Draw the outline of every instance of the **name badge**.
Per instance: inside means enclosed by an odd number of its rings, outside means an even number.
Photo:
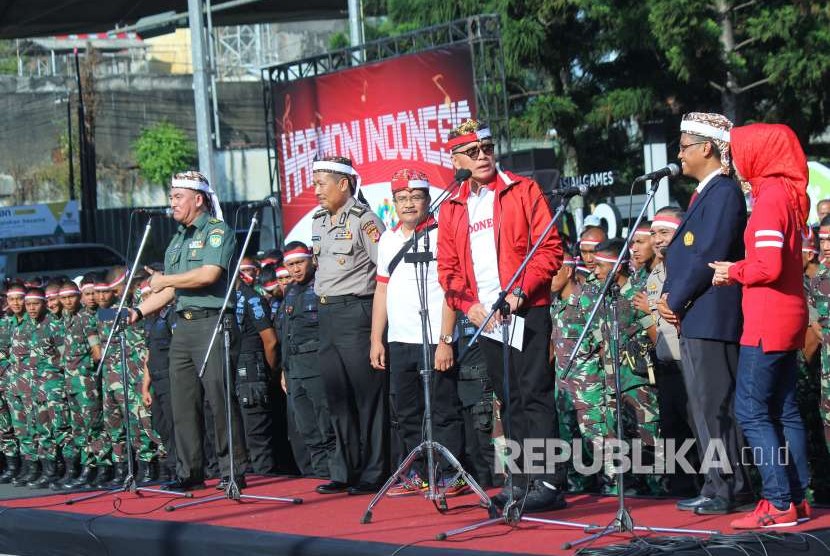
[[[189,244],[188,248],[191,249],[200,249],[204,247],[204,242],[200,240],[194,240]]]
[[[352,234],[350,230],[344,230],[346,231],[339,232],[335,234],[334,239],[337,240],[350,240],[353,238]]]

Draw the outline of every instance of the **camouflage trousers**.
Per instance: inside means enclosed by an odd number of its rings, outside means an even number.
[[[8,368],[3,369],[3,375],[0,379],[0,451],[4,455],[10,457],[14,457],[19,455],[19,447],[17,438],[15,434],[14,429],[11,412],[11,406],[9,402],[9,390],[6,386],[6,375]]]
[[[14,433],[17,439],[20,453],[23,457],[29,460],[37,460],[37,446],[35,442],[34,411],[34,402],[32,392],[32,382],[29,373],[23,373],[15,376],[9,380],[9,385],[6,391],[7,402],[10,410],[10,415]]]
[[[93,442],[98,465],[107,465],[126,462],[127,454],[124,407],[125,393],[119,370],[120,363],[112,366],[104,365],[102,382],[103,396],[102,404],[103,418],[103,430],[98,440]],[[143,370],[136,361],[128,360],[129,395],[127,400],[132,447],[139,461],[152,461],[162,454],[161,441],[160,437],[152,428],[151,415],[142,402],[140,392],[140,378]]]
[[[823,502],[830,500],[830,476],[816,471],[830,468],[830,358],[826,353],[828,349],[822,346],[820,359],[816,358],[812,364],[807,364],[801,351],[797,351],[799,366],[796,387],[796,397],[801,416],[804,422],[807,440],[809,463],[811,471],[810,486],[816,501]]]
[[[822,424],[825,443],[830,451],[830,347],[826,343],[821,346],[820,392],[820,398],[819,413]]]
[[[103,425],[102,416],[102,407],[100,378],[94,367],[88,368],[74,369],[65,373],[65,388],[70,419],[70,430],[63,448],[63,456],[66,461],[79,457],[82,465],[94,465],[97,457],[94,447],[102,432]]]
[[[65,394],[63,373],[50,373],[37,377],[33,388],[34,400],[34,414],[33,419],[35,443],[37,447],[37,454],[39,459],[47,459],[53,461],[62,450],[69,433],[69,416]]]

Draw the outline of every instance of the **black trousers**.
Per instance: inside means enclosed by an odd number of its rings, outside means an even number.
[[[503,353],[502,343],[484,337],[480,338],[480,347],[485,359],[487,370],[496,395],[505,405],[502,410],[502,420],[507,438],[516,442],[523,449],[524,439],[558,439],[557,419],[554,390],[554,377],[548,363],[548,354],[551,331],[551,319],[548,306],[530,308],[517,313],[525,318],[524,341],[522,352],[510,346],[508,371],[510,398],[505,401]],[[531,479],[541,479],[556,485],[554,473],[546,473],[527,475],[521,473],[514,476],[515,484],[522,485]],[[523,458],[519,458],[515,461],[521,470]]]
[[[294,377],[289,375],[287,379],[288,392],[293,415],[293,421],[302,440],[305,451],[308,455],[309,463],[309,470],[307,474],[323,478],[328,478],[330,474],[330,462],[336,446],[335,436],[332,430],[331,419],[325,394],[325,388],[321,376],[309,377]]]
[[[390,395],[396,413],[405,456],[425,439],[423,430],[425,405],[422,380],[420,374],[422,366],[422,344],[390,342],[389,347]],[[464,427],[457,387],[458,371],[454,368],[444,372],[435,371],[432,375],[431,394],[433,429],[433,440],[444,446],[459,460],[463,459],[464,449]],[[425,481],[428,475],[425,466],[426,457],[422,457],[414,462],[413,469]],[[443,471],[449,472],[455,469],[436,453],[436,462],[441,462]],[[436,346],[432,345],[430,351],[433,358]]]
[[[274,427],[272,407],[274,400],[273,386],[268,379],[262,354],[250,353],[242,353],[237,364],[236,395],[239,403],[250,464],[250,469],[256,474],[272,474],[276,472],[274,452]],[[258,378],[267,378],[259,381]]]
[[[744,443],[734,412],[735,381],[737,372],[739,348],[737,343],[680,337],[683,376],[689,402],[689,411],[697,442],[698,452],[702,461],[711,441],[722,442],[732,473],[728,474],[719,469],[710,469],[706,475],[700,494],[709,497],[719,497],[732,501],[736,494],[745,494],[751,490],[745,468],[741,464],[740,451]]]
[[[388,413],[388,374],[374,370],[369,364],[372,298],[330,304],[320,304],[318,313],[320,334],[319,361],[336,442],[330,462],[331,480],[351,484],[359,482],[373,484],[383,483],[388,473],[387,441]]]
[[[226,391],[224,376],[223,336],[217,337],[209,357],[204,375],[200,379],[198,374],[215,326],[215,318],[206,318],[190,321],[182,318],[178,320],[174,330],[169,354],[172,403],[178,464],[177,473],[182,480],[200,481],[204,479],[203,458],[203,404],[206,400],[214,416],[212,433],[222,476],[230,476],[229,433],[226,424],[226,410],[230,410],[236,468],[234,474],[239,475],[247,468],[248,462],[241,419],[235,397],[231,395],[231,407],[226,409]],[[236,327],[232,327],[231,372],[235,369],[238,346]]]
[[[172,411],[172,401],[170,393],[170,383],[168,373],[152,373],[153,403],[151,409],[151,420],[154,430],[159,433],[167,454],[162,466],[171,472],[175,472],[176,466],[176,450],[174,434],[174,423]]]

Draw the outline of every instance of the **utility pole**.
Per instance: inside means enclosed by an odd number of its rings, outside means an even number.
[[[361,0],[348,0],[348,10],[350,42],[350,47],[355,47],[364,44],[363,20],[362,5]],[[363,51],[357,51],[353,60],[353,65],[357,65],[365,61]]]
[[[208,179],[211,185],[215,188],[214,179],[211,128],[210,122],[211,116],[208,87],[208,79],[206,63],[206,50],[205,39],[206,33],[202,0],[188,0],[188,18],[191,37],[191,48],[193,72],[193,83],[195,110],[197,147],[198,151],[199,169]]]

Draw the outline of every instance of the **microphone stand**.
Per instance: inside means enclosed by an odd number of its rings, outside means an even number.
[[[504,400],[502,400],[503,412],[503,421],[505,436],[509,438],[511,428],[509,359],[510,353],[509,306],[506,302],[506,298],[536,252],[564,213],[566,208],[565,196],[563,196],[550,222],[534,244],[491,308],[490,313],[468,342],[463,352],[459,355],[458,362],[463,360],[496,312],[501,312],[503,382]],[[508,497],[500,516],[438,534],[434,539],[440,541],[487,526],[499,524],[514,526],[521,521],[578,528],[586,530],[597,526],[584,523],[528,517],[522,515],[522,509],[513,496],[513,476],[508,465],[506,485]]]
[[[597,300],[586,322],[582,333],[576,343],[564,371],[564,376],[567,376],[581,346],[601,305],[605,303],[610,307],[610,320],[609,325],[611,329],[609,345],[614,376],[616,435],[618,441],[623,442],[622,389],[620,372],[619,349],[620,342],[617,303],[618,287],[616,287],[616,277],[622,262],[628,252],[634,233],[642,220],[659,187],[659,180],[652,180],[647,197],[635,222],[631,227],[622,250],[599,292]],[[710,535],[718,534],[718,531],[644,526],[636,526],[630,512],[625,505],[624,473],[618,473],[618,509],[614,520],[608,525],[604,527],[593,526],[586,528],[586,532],[598,531],[590,535],[562,545],[562,549],[570,549],[578,545],[617,533],[633,533],[637,531]]]
[[[223,304],[201,367],[198,376],[203,377],[215,341],[221,330],[223,339],[223,363],[225,390],[225,414],[229,453],[230,471],[227,483],[223,494],[203,498],[194,501],[173,505],[166,506],[164,510],[172,512],[180,508],[189,507],[226,499],[238,502],[245,500],[256,500],[280,502],[299,504],[303,503],[303,498],[296,498],[250,495],[243,493],[236,480],[235,465],[234,435],[232,424],[232,386],[235,382],[232,380],[231,343],[232,316],[224,312],[229,305],[230,298],[235,289],[241,266],[242,260],[247,250],[254,230],[258,222],[257,212],[254,212],[233,274],[228,276],[228,284]]]
[[[419,372],[422,381],[424,404],[424,420],[425,440],[412,450],[371,501],[361,520],[362,524],[370,523],[373,515],[372,510],[385,496],[397,479],[414,488],[409,479],[408,473],[417,458],[425,451],[428,477],[428,492],[423,495],[428,500],[437,501],[439,512],[447,509],[445,492],[459,478],[463,478],[479,498],[481,504],[486,507],[491,518],[496,516],[496,509],[484,490],[464,468],[451,451],[441,444],[433,440],[431,394],[431,384],[434,372],[431,358],[430,347],[428,299],[428,287],[427,280],[429,264],[435,259],[429,247],[429,231],[424,231],[424,251],[418,251],[417,229],[413,234],[412,252],[404,254],[404,261],[414,265],[420,308],[419,312],[420,318],[422,342],[422,367]],[[456,470],[456,474],[440,489],[436,484],[435,451],[439,454]],[[430,208],[427,218],[431,216],[444,199],[449,198],[449,194],[438,199]]]
[[[129,272],[118,306],[117,312],[100,360],[97,371],[98,376],[102,376],[101,374],[107,353],[114,336],[117,335],[120,347],[120,376],[124,391],[124,401],[121,409],[123,414],[128,472],[121,486],[75,498],[70,499],[64,502],[68,505],[110,494],[125,492],[131,492],[139,495],[143,492],[147,492],[188,498],[192,498],[192,494],[162,489],[137,486],[134,473],[132,434],[130,423],[129,397],[130,379],[128,375],[126,350],[127,346],[125,334],[124,306],[151,230],[152,216],[147,222],[133,265]]]

